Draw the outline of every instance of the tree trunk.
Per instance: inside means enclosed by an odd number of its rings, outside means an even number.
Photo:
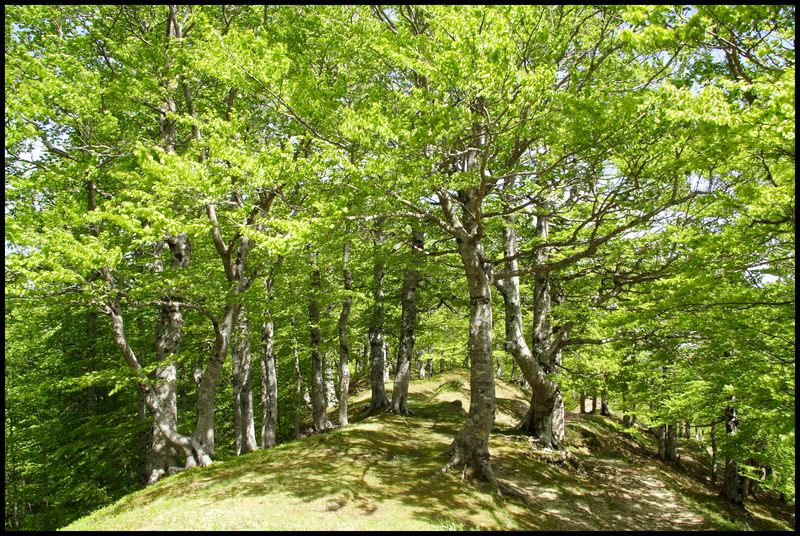
[[[338,399],[335,376],[334,363],[328,352],[322,353],[323,363],[323,378],[325,386],[324,392],[325,396],[325,405],[328,409],[335,404]]]
[[[725,465],[723,487],[721,495],[729,501],[734,504],[743,506],[748,493],[749,479],[739,475],[738,463],[732,458],[726,456]],[[730,436],[735,436],[738,432],[738,421],[735,407],[728,406],[724,408],[724,417],[726,428],[726,434]],[[731,400],[735,401],[735,397]]]
[[[586,412],[586,394],[583,392],[580,393],[579,409],[579,413],[581,414],[585,414]]]
[[[243,304],[240,309],[237,325],[237,335],[235,343],[232,347],[232,363],[235,409],[235,434],[236,454],[240,455],[257,450],[256,442],[252,393],[252,359],[250,343],[250,333],[249,324]]]
[[[596,414],[597,413],[598,399],[597,393],[595,390],[592,395],[592,408],[591,412],[592,414]]]
[[[383,303],[384,297],[383,282],[385,267],[383,256],[379,249],[383,239],[383,235],[380,229],[381,219],[374,230],[375,258],[373,269],[373,308],[369,330],[371,370],[371,399],[367,411],[371,412],[378,409],[389,407],[390,403],[385,393],[384,376],[386,361],[384,338],[384,319],[385,315]]]
[[[262,344],[261,367],[262,380],[261,389],[261,397],[263,412],[261,438],[262,436],[262,448],[266,449],[275,445],[276,437],[278,402],[278,392],[276,374],[276,357],[274,351],[274,328],[271,310],[267,308],[262,326]]]
[[[294,366],[295,376],[295,401],[294,424],[294,437],[296,438],[300,436],[300,425],[303,406],[303,387],[302,376],[299,357],[299,350],[296,337],[294,334],[296,326],[295,321],[293,316],[292,321]]]
[[[522,324],[519,277],[506,275],[504,280],[494,283],[503,296],[505,308],[506,334],[505,348],[513,357],[532,390],[530,406],[525,416],[515,429],[536,438],[547,448],[562,449],[564,419],[562,395],[557,384],[546,377],[553,363],[557,363],[560,358],[560,354],[554,346],[548,321],[540,317],[549,313],[549,294],[546,286],[540,279],[535,297],[534,315],[540,315],[535,320],[535,350],[540,354],[534,355],[524,338]],[[509,257],[517,253],[516,237],[513,214],[505,217],[506,224],[504,230],[504,254]],[[506,263],[507,275],[518,269],[516,260]]]
[[[349,258],[349,242],[345,242],[343,250],[343,272],[344,288],[346,295],[343,302],[338,325],[339,347],[339,406],[338,411],[339,425],[344,426],[348,425],[348,395],[350,378],[349,363],[349,344],[347,336],[347,325],[350,313],[352,300],[350,294],[352,290],[352,277],[348,266]]]
[[[609,408],[609,404],[606,391],[604,390],[601,397],[601,409],[600,414],[603,416],[612,416]]]
[[[176,385],[177,367],[172,355],[178,350],[182,335],[183,320],[179,303],[171,301],[162,305],[158,322],[155,345],[158,365],[154,374],[154,384],[150,395],[159,412],[154,417],[151,435],[152,441],[148,458],[148,484],[152,484],[169,471],[169,467],[179,466],[178,453],[161,431],[164,427],[172,431],[177,431],[177,392]]]
[[[491,280],[487,267],[480,261],[484,257],[482,243],[477,239],[471,237],[460,242],[459,251],[464,266],[470,294],[470,313],[468,347],[470,358],[470,407],[466,421],[447,451],[452,459],[445,465],[444,470],[463,465],[467,474],[478,479],[495,482],[489,455],[489,437],[495,418],[494,368],[492,361],[492,333]]]
[[[410,365],[414,354],[416,313],[416,291],[420,277],[419,272],[415,269],[406,270],[401,297],[401,316],[400,339],[390,411],[401,414],[410,414],[407,405],[408,390],[410,379]],[[415,265],[419,263],[419,254],[422,250],[423,244],[423,234],[415,228],[412,232],[412,251]]]
[[[658,451],[658,458],[664,460],[666,457],[666,425],[660,425],[655,428],[655,433],[657,441]]]
[[[239,315],[239,304],[231,303],[226,305],[221,322],[215,323],[215,341],[214,350],[210,361],[203,373],[198,389],[197,410],[197,423],[194,436],[197,441],[201,444],[208,454],[213,455],[215,444],[215,422],[216,394],[217,386],[230,343],[232,332]]]
[[[212,463],[209,454],[200,442],[193,438],[187,438],[165,424],[168,420],[158,402],[154,389],[146,380],[139,362],[125,335],[124,328],[124,322],[120,303],[112,299],[106,303],[105,310],[111,318],[114,341],[128,364],[138,376],[138,387],[147,408],[157,424],[161,433],[170,445],[182,451],[185,457],[185,467],[189,468],[197,465],[206,466]],[[104,276],[113,286],[113,279],[110,275],[107,268],[103,268]]]
[[[711,449],[711,471],[710,478],[712,483],[715,484],[717,481],[717,474],[718,470],[717,463],[717,452],[716,433],[716,429],[715,424],[712,424],[710,429]]]
[[[324,369],[323,357],[320,348],[321,341],[319,296],[321,292],[321,277],[319,268],[317,264],[317,254],[315,250],[311,255],[311,288],[308,309],[311,328],[310,335],[312,370],[312,414],[314,431],[320,432],[332,427],[327,415],[327,407],[325,399],[325,387],[323,375]]]
[[[664,447],[664,459],[667,461],[677,461],[677,449],[678,425],[675,423],[666,424],[665,430]]]
[[[497,366],[495,374],[496,378],[503,379],[503,366],[502,357],[498,357],[497,362]]]

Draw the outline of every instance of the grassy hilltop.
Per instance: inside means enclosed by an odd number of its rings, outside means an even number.
[[[463,421],[469,402],[469,379],[465,371],[456,371],[411,383],[409,399],[414,416],[386,414],[359,417],[369,398],[369,389],[355,394],[350,402],[354,422],[347,427],[285,443],[266,451],[258,451],[204,468],[192,469],[165,479],[69,525],[66,530],[448,530],[479,529],[508,530],[720,530],[790,530],[795,527],[787,508],[768,500],[748,503],[748,514],[731,507],[716,497],[715,490],[702,481],[705,457],[691,446],[681,449],[682,460],[678,467],[658,461],[647,436],[639,431],[624,431],[614,418],[567,414],[567,445],[571,460],[532,448],[527,439],[505,433],[526,410],[528,396],[516,386],[498,380],[496,432],[491,437],[492,464],[497,477],[526,497],[499,496],[489,485],[461,481],[461,472],[442,473],[443,453]]]

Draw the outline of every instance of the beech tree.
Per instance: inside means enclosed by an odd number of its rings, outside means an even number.
[[[369,419],[381,419],[382,409],[410,415],[409,381],[463,363],[470,371],[470,408],[442,467],[502,486],[491,465],[490,443],[495,424],[495,376],[503,373],[530,386],[530,407],[516,429],[552,449],[563,449],[569,392],[595,394],[605,407],[657,432],[665,460],[674,457],[683,440],[678,423],[689,423],[710,437],[723,497],[745,505],[748,486],[769,466],[762,488],[794,493],[794,8],[789,6],[8,6],[6,16],[6,527],[46,528],[176,471],[335,427],[327,412],[336,405],[339,426],[351,423],[350,379],[370,375]],[[385,374],[389,364],[395,369],[388,395]],[[325,396],[336,375],[339,396]],[[74,462],[78,450],[93,461]]]

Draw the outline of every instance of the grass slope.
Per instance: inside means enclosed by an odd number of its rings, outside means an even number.
[[[500,497],[487,485],[461,481],[460,472],[441,473],[445,459],[442,454],[463,422],[469,402],[469,374],[458,370],[411,383],[409,401],[413,416],[385,414],[359,417],[369,398],[368,389],[351,397],[353,425],[283,444],[266,451],[258,451],[205,468],[195,468],[167,478],[69,525],[66,530],[449,530],[477,529],[520,530],[794,529],[762,508],[747,516],[723,504],[710,489],[675,468],[652,459],[652,450],[623,432],[613,420],[597,417],[568,415],[567,442],[578,463],[574,466],[546,462],[548,455],[531,449],[527,438],[504,434],[526,411],[528,397],[516,387],[498,380],[496,433],[491,438],[492,464],[498,477],[527,495],[527,499]]]

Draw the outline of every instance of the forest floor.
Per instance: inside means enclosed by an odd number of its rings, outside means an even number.
[[[568,457],[535,448],[526,437],[511,435],[510,429],[526,411],[528,396],[517,387],[498,380],[496,425],[489,444],[496,478],[518,493],[500,495],[488,485],[462,480],[460,471],[440,472],[446,459],[442,454],[463,422],[469,402],[469,379],[466,371],[453,371],[411,383],[409,401],[414,415],[364,414],[370,396],[368,388],[351,395],[351,425],[201,468],[192,469],[167,478],[69,525],[66,530],[601,530],[794,530],[794,508],[766,497],[747,503],[747,512],[727,505],[708,482],[705,454],[690,442],[680,447],[681,462],[673,464],[657,461],[653,441],[638,429],[623,429],[615,418],[567,413],[566,434]]]

